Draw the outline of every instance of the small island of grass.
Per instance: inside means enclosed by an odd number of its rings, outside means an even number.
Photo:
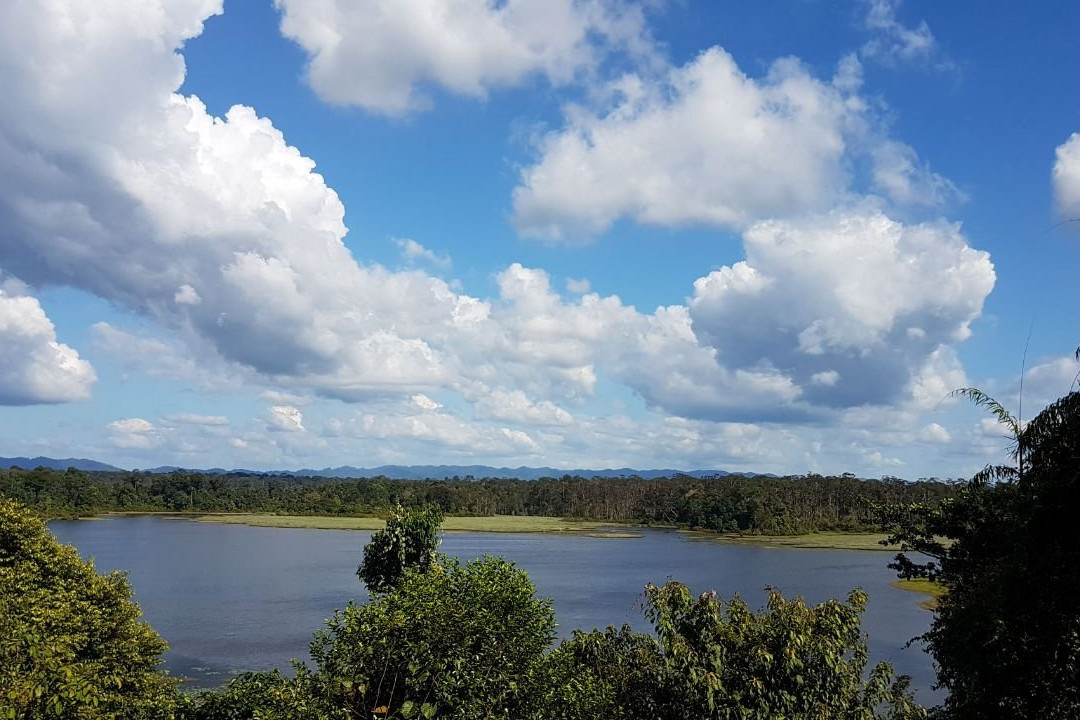
[[[826,549],[879,551],[890,550],[889,546],[885,546],[880,543],[887,536],[877,533],[815,532],[798,535],[765,535],[761,534],[717,533],[705,531],[684,531],[695,539],[704,541],[743,544],[768,547],[808,549]]]
[[[938,599],[942,597],[946,592],[945,586],[939,583],[922,578],[896,580],[890,583],[892,587],[903,590],[925,594],[930,597],[920,603],[920,607],[932,611],[936,609]]]

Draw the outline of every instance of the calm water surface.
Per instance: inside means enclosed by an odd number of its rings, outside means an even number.
[[[61,541],[76,546],[84,557],[95,559],[99,570],[126,569],[147,620],[171,643],[165,667],[199,687],[219,685],[231,675],[245,670],[288,669],[289,658],[307,659],[307,644],[324,619],[351,599],[363,602],[367,595],[354,574],[370,532],[268,528],[196,522],[173,518],[139,516],[88,521],[53,521],[49,527]],[[643,631],[650,629],[641,614],[642,589],[646,583],[662,584],[669,577],[688,584],[696,593],[715,588],[725,600],[737,591],[754,609],[764,605],[768,585],[815,603],[834,597],[843,598],[857,585],[871,595],[862,628],[869,634],[872,660],[888,660],[901,673],[911,675],[920,701],[931,704],[941,698],[930,690],[934,677],[930,658],[917,646],[905,648],[906,641],[928,630],[931,614],[917,607],[922,596],[888,587],[894,576],[885,566],[890,555],[879,552],[770,548],[702,541],[673,531],[645,530],[640,538],[622,539],[543,534],[445,533],[441,551],[468,560],[487,553],[502,555],[527,571],[541,596],[552,598],[561,638],[576,629],[628,623]]]

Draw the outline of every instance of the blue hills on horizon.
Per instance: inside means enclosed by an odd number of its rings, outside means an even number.
[[[5,469],[15,467],[29,470],[41,467],[61,471],[71,468],[92,472],[123,472],[124,470],[115,466],[89,459],[81,458],[65,458],[59,459],[40,456],[34,458],[22,457],[0,457],[0,467]]]
[[[561,469],[549,467],[496,467],[484,465],[385,465],[367,468],[346,465],[332,468],[313,469],[258,471],[243,469],[228,470],[221,468],[198,469],[175,466],[159,466],[142,470],[151,473],[166,473],[182,471],[215,474],[273,475],[287,477],[366,478],[384,476],[393,479],[413,480],[459,478],[515,478],[525,480],[534,480],[546,477],[561,477],[565,475],[587,477],[621,477],[636,476],[648,479],[681,475],[696,477],[717,477],[733,474],[723,470],[696,470],[686,471],[669,468],[642,470],[626,467],[595,470],[587,469]],[[92,472],[126,472],[126,469],[86,458],[68,458],[58,459],[40,456],[35,458],[19,457],[0,457],[0,467],[30,469],[41,467],[61,471],[71,468]],[[759,473],[745,473],[750,476]]]

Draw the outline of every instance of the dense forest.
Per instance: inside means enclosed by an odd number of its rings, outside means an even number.
[[[44,516],[83,515],[106,511],[248,512],[308,515],[385,515],[393,505],[434,505],[447,515],[471,516],[504,515],[550,516],[764,534],[795,534],[827,530],[858,531],[875,529],[873,507],[883,505],[936,505],[955,494],[957,486],[937,481],[908,482],[895,478],[863,480],[850,475],[834,476],[813,475],[780,477],[731,475],[701,479],[684,476],[657,479],[561,477],[529,481],[501,478],[430,480],[395,480],[384,477],[349,480],[253,475],[211,475],[183,472],[165,474],[32,470],[0,470],[0,492],[31,507]]]

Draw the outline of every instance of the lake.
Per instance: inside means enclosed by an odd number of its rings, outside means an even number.
[[[354,573],[371,532],[270,528],[208,523],[158,516],[133,516],[79,521],[52,521],[48,525],[57,538],[95,560],[99,571],[126,570],[146,619],[172,645],[165,658],[169,672],[188,677],[193,687],[214,687],[239,671],[288,668],[290,658],[307,659],[307,644],[324,619],[353,599],[362,603],[367,595]],[[638,538],[601,538],[579,535],[445,532],[441,551],[467,560],[489,553],[504,556],[528,572],[540,596],[552,598],[561,638],[574,630],[628,623],[641,631],[650,629],[640,610],[645,583],[663,584],[669,577],[688,584],[696,593],[715,588],[724,600],[737,592],[755,609],[764,606],[769,585],[813,603],[846,596],[852,587],[862,587],[871,597],[862,628],[869,635],[872,661],[889,660],[898,672],[912,676],[919,700],[932,705],[941,695],[930,690],[934,680],[931,660],[917,645],[905,649],[906,641],[928,630],[932,615],[917,605],[925,596],[889,587],[895,576],[885,566],[892,555],[882,552],[761,547],[704,540],[674,531],[645,529]]]

